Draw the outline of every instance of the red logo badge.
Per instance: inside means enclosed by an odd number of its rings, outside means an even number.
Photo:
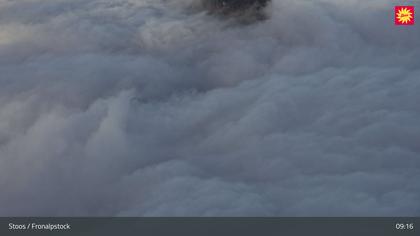
[[[414,25],[415,21],[415,11],[414,6],[395,6],[395,25]]]

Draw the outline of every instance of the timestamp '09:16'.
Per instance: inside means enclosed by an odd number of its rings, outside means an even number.
[[[415,226],[414,228],[414,223],[396,223],[395,226],[396,229],[399,230],[414,230]]]

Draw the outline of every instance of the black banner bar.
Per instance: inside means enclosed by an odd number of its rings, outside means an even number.
[[[0,218],[0,236],[17,235],[55,235],[100,236],[117,235],[128,236],[132,235],[149,236],[244,236],[306,236],[311,235],[334,236],[409,236],[420,235],[420,218],[325,218],[321,217],[309,218],[267,218],[263,217],[237,218],[226,218],[222,217],[210,218],[156,218]]]

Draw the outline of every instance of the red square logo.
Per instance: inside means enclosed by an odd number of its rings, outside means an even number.
[[[395,25],[414,25],[415,21],[415,10],[414,6],[395,6]]]

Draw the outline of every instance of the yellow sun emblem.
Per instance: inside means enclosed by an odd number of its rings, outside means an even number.
[[[402,8],[398,10],[397,15],[396,17],[399,23],[406,24],[412,21],[413,17],[413,12],[408,8]]]

